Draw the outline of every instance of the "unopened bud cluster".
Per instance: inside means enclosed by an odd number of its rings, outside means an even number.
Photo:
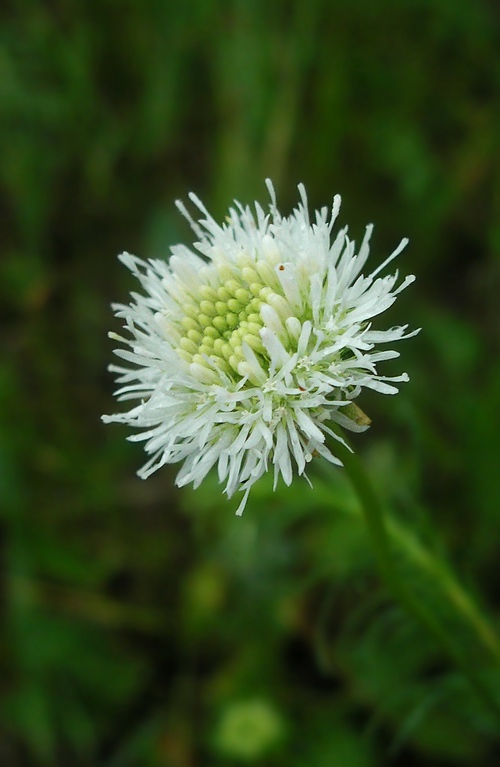
[[[242,344],[246,343],[256,352],[261,354],[265,353],[259,333],[263,326],[260,311],[263,303],[267,300],[273,302],[280,297],[258,280],[258,273],[247,266],[236,279],[232,277],[224,281],[219,274],[220,282],[219,287],[200,286],[198,293],[198,303],[192,302],[184,307],[185,316],[180,323],[185,332],[179,342],[177,351],[188,363],[195,363],[207,367],[207,356],[229,375],[240,374],[239,366],[244,360]]]

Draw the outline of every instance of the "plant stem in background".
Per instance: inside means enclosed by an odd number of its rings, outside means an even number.
[[[368,474],[356,454],[351,452],[349,448],[337,442],[335,447],[358,497],[379,568],[386,584],[396,599],[439,643],[468,680],[482,701],[500,717],[500,705],[476,669],[478,664],[465,653],[434,612],[407,584],[399,571],[393,552],[393,541],[415,549],[413,541],[400,526],[393,526],[386,520],[383,505],[373,487]],[[412,561],[420,568],[432,573],[442,592],[483,647],[487,647],[490,657],[498,664],[500,660],[500,648],[496,636],[468,595],[442,564],[418,545],[418,556],[412,556]]]

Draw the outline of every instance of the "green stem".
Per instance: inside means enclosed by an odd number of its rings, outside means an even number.
[[[367,528],[377,559],[380,571],[388,587],[399,602],[439,643],[468,680],[480,698],[500,717],[500,705],[464,653],[456,644],[442,625],[428,608],[408,587],[399,573],[394,559],[383,507],[360,460],[347,447],[336,441],[335,452],[341,460],[360,501]],[[448,577],[447,588],[453,587],[454,605],[460,608],[465,618],[472,622],[472,627],[483,643],[487,640],[489,649],[498,659],[500,655],[493,633],[484,622],[479,620],[468,599],[452,580]],[[420,558],[420,564],[426,562],[425,556]]]
[[[498,637],[490,624],[484,617],[480,609],[471,597],[463,588],[450,571],[431,551],[425,549],[415,535],[394,519],[390,519],[387,523],[387,529],[390,536],[395,542],[406,554],[411,562],[416,566],[438,585],[440,590],[466,623],[472,627],[473,632],[484,648],[496,663],[500,665],[500,647]]]

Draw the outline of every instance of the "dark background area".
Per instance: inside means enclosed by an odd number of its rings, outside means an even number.
[[[379,327],[408,323],[423,333],[399,346],[403,359],[385,371],[408,370],[411,380],[395,398],[366,394],[358,404],[373,418],[372,428],[354,442],[397,519],[455,565],[466,588],[493,624],[498,623],[500,514],[498,424],[500,385],[498,298],[500,288],[499,5],[487,0],[224,2],[149,0],[63,0],[4,3],[0,23],[0,278],[2,337],[0,372],[0,488],[4,618],[0,650],[0,765],[4,767],[227,767],[247,763],[271,767],[494,767],[500,763],[499,726],[431,639],[392,603],[379,580],[357,503],[341,470],[321,468],[311,491],[301,479],[275,493],[266,478],[256,488],[241,520],[213,478],[196,491],[174,489],[175,466],[143,482],[134,475],[144,456],[121,426],[103,426],[99,415],[115,411],[108,330],[118,330],[109,302],[124,301],[135,284],[115,256],[124,249],[144,257],[168,257],[170,245],[193,238],[173,203],[193,189],[219,220],[233,199],[267,204],[264,177],[274,179],[282,213],[290,213],[302,180],[313,207],[328,205],[336,192],[344,197],[340,220],[359,242],[367,222],[375,222],[371,266],[376,267],[405,235],[411,239],[397,266],[419,279],[379,321]]]

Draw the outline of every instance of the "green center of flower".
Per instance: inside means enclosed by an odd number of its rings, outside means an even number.
[[[177,352],[188,362],[210,367],[209,359],[231,376],[239,375],[238,366],[244,360],[243,347],[244,342],[259,355],[266,355],[260,336],[263,323],[260,313],[263,303],[278,304],[285,300],[274,289],[280,290],[278,281],[271,266],[266,263],[249,265],[249,259],[243,257],[235,268],[225,263],[211,266],[211,285],[201,284],[195,296],[191,290],[191,300],[183,306],[185,315],[180,321],[183,334],[178,343]]]

